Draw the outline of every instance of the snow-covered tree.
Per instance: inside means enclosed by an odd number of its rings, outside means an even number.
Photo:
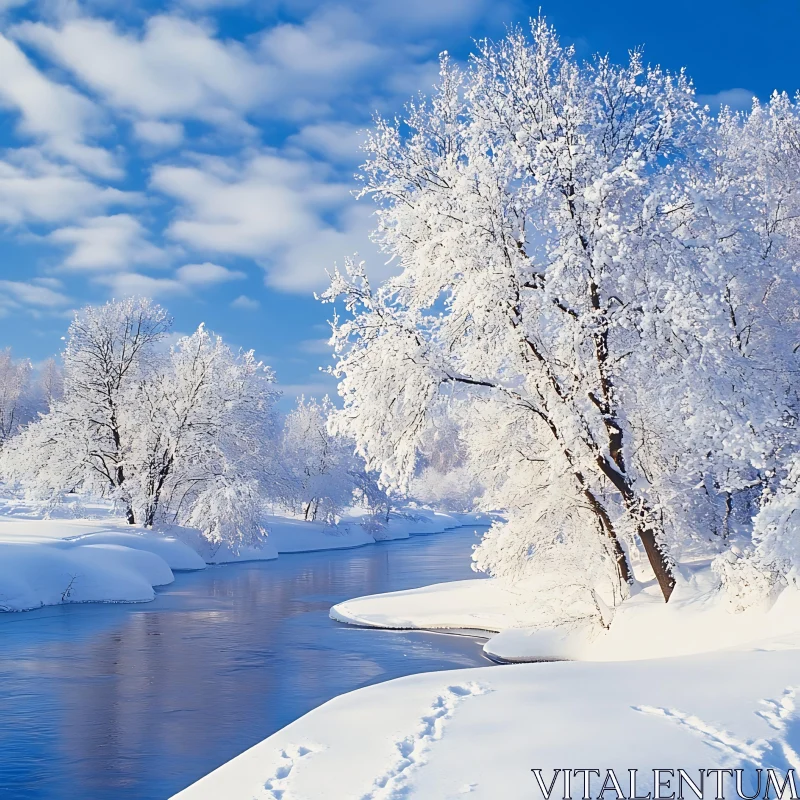
[[[328,428],[328,419],[335,408],[327,395],[320,402],[313,398],[307,400],[302,395],[293,410],[286,416],[281,449],[286,477],[284,495],[289,505],[294,505],[306,520],[324,519],[332,522],[352,499],[355,486],[353,443],[343,437],[332,434]]]
[[[36,396],[37,410],[47,412],[52,406],[54,402],[63,396],[63,372],[57,361],[53,358],[48,358],[42,363],[35,381],[34,390]]]
[[[4,442],[17,432],[21,426],[30,419],[33,412],[30,394],[32,366],[28,359],[15,360],[12,356],[11,347],[0,351],[0,449]]]
[[[130,488],[128,456],[136,433],[126,426],[136,389],[154,367],[155,346],[166,335],[171,322],[165,311],[147,300],[132,299],[113,301],[99,307],[88,306],[76,314],[69,328],[64,356],[64,397],[54,402],[49,412],[27,428],[7,450],[4,460],[5,474],[41,494],[51,494],[80,487],[99,495],[110,497],[121,504],[130,524],[136,521]]]
[[[234,353],[201,325],[195,333],[178,341],[166,355],[156,347],[167,333],[171,321],[163,309],[144,299],[131,299],[83,309],[70,325],[64,357],[64,397],[53,399],[49,410],[8,444],[2,458],[2,473],[36,494],[48,496],[75,489],[110,498],[121,504],[129,522],[150,526],[165,521],[191,524],[204,530],[210,538],[238,543],[258,534],[255,509],[264,494],[263,478],[271,437],[275,393],[271,372],[256,360],[252,352]]]
[[[343,297],[347,315],[332,326],[344,408],[332,416],[334,430],[355,440],[359,451],[388,485],[407,486],[441,409],[458,421],[471,467],[485,489],[484,504],[506,509],[507,522],[493,526],[476,552],[476,565],[498,575],[548,571],[614,603],[625,597],[641,551],[666,600],[675,584],[675,561],[691,546],[713,553],[729,547],[728,528],[758,509],[760,495],[786,471],[785,453],[796,449],[798,307],[798,112],[788,98],[780,96],[743,119],[724,111],[716,121],[697,105],[688,77],[645,66],[638,50],[620,67],[603,57],[581,64],[543,19],[532,21],[532,38],[514,30],[500,43],[484,42],[463,73],[443,56],[440,83],[431,100],[412,103],[404,121],[378,120],[368,140],[363,192],[378,201],[377,241],[399,266],[399,274],[373,289],[362,264],[352,261],[334,274],[325,301]]]
[[[458,512],[469,511],[474,508],[483,490],[469,461],[465,438],[456,423],[454,416],[440,413],[438,419],[432,419],[429,435],[420,445],[417,469],[409,484],[409,493],[415,500],[431,507]]]
[[[273,406],[278,394],[273,388],[273,373],[256,359],[252,351],[235,353],[202,325],[195,333],[176,342],[161,369],[137,386],[129,414],[131,429],[140,431],[132,440],[129,461],[135,465],[135,486],[132,490],[132,503],[144,525],[154,525],[161,517],[192,524],[210,533],[210,538],[240,541],[255,533],[253,497],[263,497],[263,480],[273,438]]]

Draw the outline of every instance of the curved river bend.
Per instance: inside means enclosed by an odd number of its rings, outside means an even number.
[[[69,605],[16,614],[0,614],[0,800],[162,800],[328,699],[361,686],[419,672],[490,664],[476,639],[421,632],[374,631],[339,625],[327,618],[330,606],[350,597],[476,577],[470,569],[470,550],[480,532],[473,527],[350,550],[281,556],[277,561],[226,566],[182,574],[151,603],[131,605]]]

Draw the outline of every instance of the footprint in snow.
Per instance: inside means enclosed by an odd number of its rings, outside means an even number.
[[[633,706],[634,710],[648,715],[659,716],[691,731],[702,739],[710,746],[722,752],[737,763],[752,765],[756,768],[777,768],[785,770],[791,768],[800,771],[800,707],[800,687],[790,687],[785,689],[781,697],[775,700],[767,699],[760,701],[764,709],[756,712],[775,732],[773,736],[751,740],[741,739],[726,731],[719,729],[695,716],[687,714],[679,710],[646,706]]]
[[[280,751],[280,761],[272,775],[266,780],[258,800],[291,800],[289,789],[290,778],[293,771],[298,762],[316,751],[310,747],[301,745],[290,745]]]
[[[414,732],[395,742],[396,758],[388,770],[375,780],[370,791],[363,795],[359,800],[400,800],[411,797],[409,781],[413,772],[427,761],[427,754],[432,743],[442,738],[446,724],[453,715],[456,709],[467,697],[485,694],[491,691],[488,687],[472,682],[466,684],[450,686],[435,698],[430,706],[421,717]],[[471,792],[474,785],[462,789]]]

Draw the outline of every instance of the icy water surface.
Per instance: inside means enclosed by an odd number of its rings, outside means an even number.
[[[0,799],[73,800],[162,800],[333,696],[366,685],[413,673],[489,664],[475,639],[419,632],[375,631],[340,625],[328,619],[329,606],[350,597],[472,577],[469,548],[477,541],[474,527],[343,551],[280,556],[277,561],[217,567],[201,572],[181,574],[150,603],[125,605],[92,604],[52,607],[33,612],[0,614]]]

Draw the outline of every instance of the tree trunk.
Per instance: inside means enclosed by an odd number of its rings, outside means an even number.
[[[637,528],[637,533],[643,544],[649,561],[666,602],[668,602],[675,585],[675,580],[671,565],[659,546],[653,529],[642,524]]]
[[[597,463],[603,473],[619,492],[629,513],[638,516],[636,532],[642,542],[650,564],[663,595],[665,602],[668,602],[675,585],[675,579],[670,561],[658,543],[654,528],[645,522],[648,511],[647,507],[641,499],[637,498],[635,493],[626,476],[620,472],[601,455],[597,459]]]
[[[615,558],[620,582],[624,584],[630,584],[634,578],[626,555],[622,547],[607,510],[589,488],[583,487],[583,494],[588,500],[597,517],[601,529],[611,541],[611,545]]]

